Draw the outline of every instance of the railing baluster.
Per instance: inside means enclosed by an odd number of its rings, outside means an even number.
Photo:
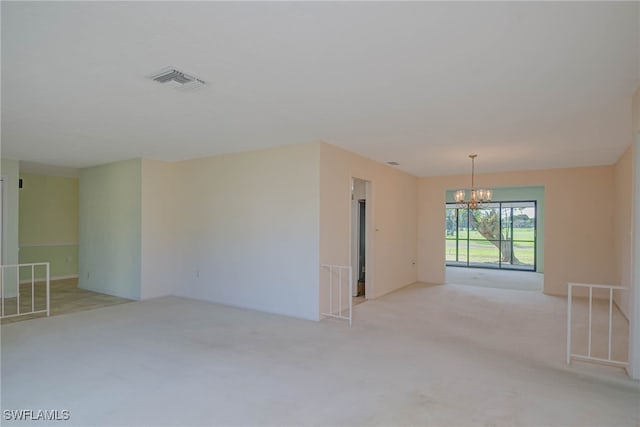
[[[329,311],[331,315],[335,314],[333,312],[332,306],[333,300],[332,292],[333,284],[333,267],[329,267],[330,285],[329,289],[330,293],[330,309]]]
[[[338,314],[342,315],[342,273],[340,269],[338,269],[339,279],[339,309]]]
[[[1,273],[0,282],[1,286],[0,290],[1,306],[1,315],[3,318],[5,314],[4,305],[5,301],[4,292],[4,274],[5,268],[4,266],[0,269]]]
[[[0,265],[0,318],[16,317],[24,315],[44,313],[50,317],[50,263],[45,263],[32,263],[8,265]],[[26,268],[30,266],[31,274],[31,311],[24,312],[21,308],[21,301],[20,278],[21,268]],[[16,279],[16,312],[13,314],[7,314],[5,305],[6,293],[7,290],[5,280],[7,276],[4,270],[9,269],[15,269]],[[46,308],[38,310],[35,309],[35,266],[45,266],[45,290]]]
[[[572,285],[573,284],[569,283],[568,288],[568,299],[567,322],[567,346],[566,363],[570,365],[571,359],[571,351],[572,329],[572,325],[571,321],[572,315]]]
[[[31,290],[32,308],[32,312],[35,311],[35,289],[34,285],[35,285],[34,281],[35,273],[34,275],[35,269],[35,267],[32,263],[31,268]]]
[[[589,306],[588,327],[588,356],[591,357],[591,350],[592,328],[592,292],[593,288],[589,286]]]
[[[568,297],[567,320],[567,351],[566,360],[569,365],[572,360],[576,360],[599,363],[619,367],[627,367],[629,363],[612,359],[613,314],[613,294],[614,290],[628,290],[628,288],[618,286],[575,283],[568,283]],[[574,354],[571,352],[572,326],[572,297],[573,287],[584,287],[589,289],[588,318],[588,331],[587,354]],[[607,359],[592,356],[592,340],[593,318],[593,288],[600,289],[609,289],[609,295],[608,331],[607,350]]]
[[[47,262],[45,266],[46,270],[46,315],[50,317],[50,264],[48,263]]]
[[[348,270],[349,278],[349,289],[348,293],[349,309],[349,323],[350,327],[352,325],[353,301],[353,296],[352,298],[353,290],[353,279],[352,268],[350,265]]]
[[[20,314],[20,266],[16,267],[16,314]]]
[[[351,327],[352,321],[352,300],[351,295],[352,283],[352,267],[350,266],[333,265],[327,264],[322,264],[321,268],[326,268],[329,272],[329,312],[327,313],[321,312],[320,314],[324,316],[333,317],[348,320]],[[342,302],[343,284],[343,276],[345,270],[349,274],[348,309],[348,317],[343,314]],[[338,304],[338,311],[333,310],[333,288],[334,284],[333,275],[338,274],[339,276],[337,280]]]
[[[608,334],[608,360],[611,360],[612,334],[612,322],[613,300],[613,289],[609,289],[609,313]]]

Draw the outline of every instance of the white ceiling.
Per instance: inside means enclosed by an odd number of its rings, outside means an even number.
[[[631,141],[631,96],[640,83],[640,3],[550,3],[346,3],[273,3],[99,2],[39,3],[2,1],[2,157],[69,167],[82,167],[136,157],[174,160],[281,145],[322,140],[382,162],[396,160],[402,169],[420,177],[464,173],[469,171],[468,153],[478,152],[477,171],[481,172],[612,164]],[[179,92],[145,78],[149,73],[171,65],[204,79],[210,84],[198,92]]]

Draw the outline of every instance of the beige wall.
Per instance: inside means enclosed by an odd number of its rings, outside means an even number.
[[[380,163],[370,160],[328,144],[320,143],[320,264],[350,265],[351,189],[351,180],[355,177],[371,182],[371,193],[367,200],[367,213],[371,226],[367,233],[371,237],[367,243],[367,296],[372,299],[412,283],[417,280],[417,178]],[[327,301],[328,296],[321,291],[321,305]]]
[[[486,187],[543,185],[545,193],[545,226],[544,237],[545,293],[557,295],[566,294],[566,282],[615,283],[616,275],[613,260],[613,235],[612,231],[614,195],[612,190],[614,183],[614,171],[612,166],[592,167],[477,175],[477,182]],[[446,190],[468,186],[468,175],[456,176],[420,178],[419,183],[419,228],[418,251],[419,264],[418,279],[423,282],[445,283],[445,236],[443,231],[445,227],[444,208]],[[589,204],[584,208],[585,201],[594,201],[598,204]]]
[[[633,151],[632,170],[632,210],[633,214],[632,225],[633,232],[632,255],[632,273],[630,298],[628,304],[630,327],[629,360],[630,362],[628,369],[629,374],[635,379],[640,380],[640,264],[637,260],[640,253],[640,149],[640,87],[635,92],[633,99],[632,112],[633,117],[632,138]]]

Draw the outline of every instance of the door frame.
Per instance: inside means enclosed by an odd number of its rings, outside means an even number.
[[[356,233],[356,238],[354,239],[354,225],[357,229],[358,222],[353,219],[359,217],[359,200],[353,197],[354,184],[356,179],[365,182],[365,258],[366,274],[365,299],[374,298],[375,292],[375,267],[373,254],[374,240],[374,220],[373,216],[374,212],[374,184],[373,180],[352,176],[350,182],[349,195],[350,199],[349,220],[349,263],[352,267],[352,287],[351,294],[357,287],[357,282],[358,276],[357,272],[358,258],[359,254],[358,252],[359,240]]]

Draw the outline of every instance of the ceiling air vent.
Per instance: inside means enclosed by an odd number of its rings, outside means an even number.
[[[192,90],[200,88],[204,86],[206,82],[190,74],[180,71],[173,67],[167,67],[147,77],[157,82],[170,86],[179,90]]]

